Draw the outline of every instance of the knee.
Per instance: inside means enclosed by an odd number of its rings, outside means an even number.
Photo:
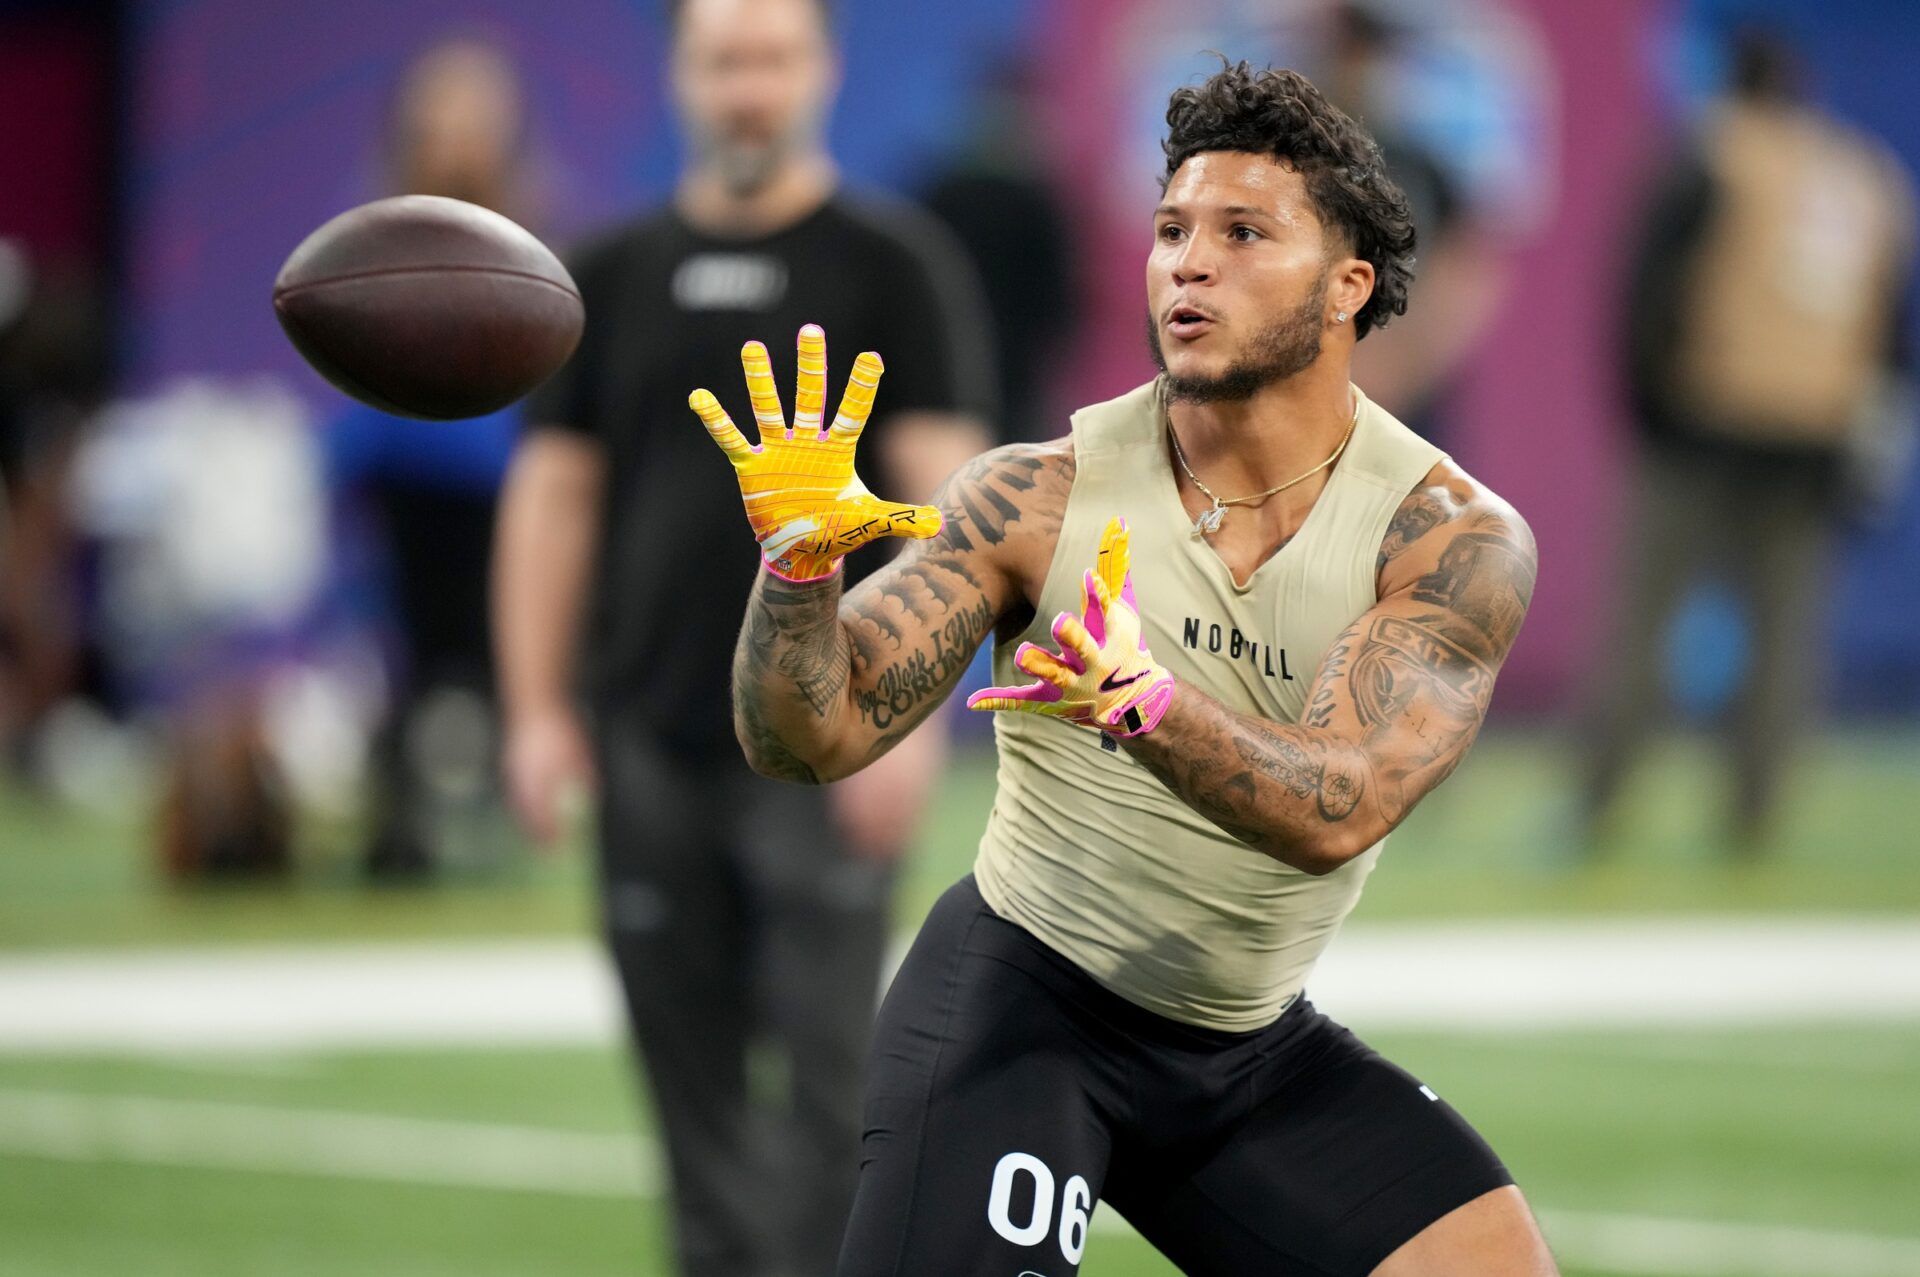
[[[1394,1252],[1374,1270],[1373,1277],[1559,1277],[1559,1271],[1531,1211],[1517,1187],[1510,1185],[1484,1193],[1436,1220]]]

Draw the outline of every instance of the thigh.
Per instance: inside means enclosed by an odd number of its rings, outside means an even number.
[[[1107,1193],[1109,1201],[1182,1270],[1197,1277],[1258,1272],[1279,1277],[1366,1277],[1392,1253],[1449,1213],[1512,1180],[1483,1139],[1445,1101],[1331,1021],[1321,1017],[1314,1032],[1288,1048],[1296,1063],[1276,1059],[1267,1073],[1279,1081],[1225,1139],[1196,1164],[1165,1169],[1117,1154]]]
[[[727,795],[714,783],[712,767],[678,756],[638,724],[609,716],[595,723],[595,760],[600,779],[598,801],[598,851],[602,879],[609,885],[618,882],[653,883],[668,895],[696,897],[718,889],[738,895],[738,885],[725,851],[731,832],[721,819]],[[609,920],[617,927],[630,920],[640,931],[656,920],[643,910],[628,920],[616,912]]]
[[[682,1032],[700,1040],[717,1033],[730,1042],[742,1034],[747,1013],[746,910],[744,894],[712,817],[713,795],[703,782],[640,732],[604,725],[596,746],[603,788],[598,810],[604,924],[635,1022],[643,1036],[657,1027],[667,1047]]]
[[[756,951],[756,975],[765,1022],[794,1054],[796,1067],[804,1069],[817,1059],[822,1067],[857,1074],[879,1001],[881,969],[889,936],[894,870],[891,864],[850,854],[829,818],[822,788],[787,785],[748,775],[733,785],[733,839],[747,891]]]
[[[747,884],[755,953],[756,1030],[789,1065],[786,1100],[765,1110],[788,1232],[784,1252],[795,1273],[822,1274],[833,1270],[857,1183],[862,1124],[862,1067],[872,1032],[889,929],[891,866],[849,855],[828,818],[823,790],[748,777],[742,781],[736,849]]]
[[[1624,750],[1643,733],[1665,706],[1661,651],[1668,626],[1688,590],[1715,553],[1719,535],[1702,509],[1704,500],[1697,468],[1686,460],[1655,452],[1642,458],[1637,471],[1638,490],[1632,501],[1608,623],[1608,678],[1594,681],[1591,710],[1613,748]]]
[[[1072,1007],[1026,967],[1015,928],[988,913],[969,883],[951,890],[930,917],[883,1003],[869,1064],[860,1181],[838,1268],[841,1277],[1012,1277],[1024,1271],[1066,1277],[1077,1272],[1093,1207],[1100,1193],[1111,1143],[1109,1115],[1118,1074],[1106,1072],[1095,1044],[1076,1027]]]
[[[1827,621],[1826,601],[1831,553],[1830,521],[1818,490],[1788,474],[1755,485],[1743,530],[1744,549],[1736,579],[1748,605],[1755,642],[1754,664],[1747,682],[1789,696],[1818,682],[1817,661],[1810,657],[1818,642],[1818,627]]]
[[[1731,534],[1726,528],[1722,485],[1713,469],[1696,458],[1654,452],[1643,457],[1637,471],[1639,489],[1631,505],[1631,522],[1625,533],[1628,572],[1619,599],[1618,620],[1630,633],[1654,635],[1680,602],[1689,586],[1719,557]]]

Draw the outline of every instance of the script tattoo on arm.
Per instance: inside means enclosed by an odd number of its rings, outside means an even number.
[[[863,767],[908,734],[948,696],[983,641],[1011,611],[1026,605],[1016,568],[1031,539],[1043,538],[1050,557],[1075,471],[1071,445],[1011,445],[981,455],[950,478],[935,499],[943,514],[943,530],[930,540],[909,542],[897,558],[842,597],[839,581],[793,584],[763,572],[750,599],[732,670],[736,732],[750,761],[766,774],[804,782],[827,781]]]
[[[1421,489],[1407,497],[1387,534],[1380,564],[1393,567],[1391,590],[1334,641],[1323,658],[1298,725],[1273,724],[1228,709],[1192,686],[1182,686],[1171,711],[1154,734],[1126,742],[1129,752],[1199,812],[1236,838],[1309,872],[1327,872],[1376,843],[1461,762],[1486,716],[1497,672],[1518,633],[1534,589],[1537,557],[1531,534],[1518,515],[1462,475],[1439,494]]]
[[[953,475],[936,499],[944,514],[941,534],[926,542],[912,543],[900,559],[853,591],[842,611],[852,643],[853,704],[863,729],[872,733],[866,757],[878,756],[930,714],[943,701],[1010,605],[1024,602],[1004,590],[994,593],[982,579],[984,565],[994,563],[1016,536],[1056,538],[1075,469],[1071,448],[1058,445],[1013,445],[984,454]]]
[[[1323,660],[1320,672],[1312,688],[1302,721],[1309,727],[1324,728],[1330,725],[1335,708],[1336,696],[1335,688],[1346,671],[1355,640],[1349,633],[1340,635]]]

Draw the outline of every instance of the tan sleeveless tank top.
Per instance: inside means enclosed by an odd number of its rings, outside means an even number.
[[[975,866],[979,889],[997,914],[1024,927],[1119,995],[1174,1020],[1233,1032],[1263,1027],[1301,990],[1310,968],[1356,902],[1380,844],[1324,877],[1305,874],[1246,847],[1197,814],[1122,750],[1110,749],[1097,733],[1038,716],[1004,713],[995,717],[999,752],[997,793]],[[1172,473],[1157,382],[1082,410],[1071,421],[1077,471],[1052,564],[1028,631],[995,649],[996,683],[1031,682],[1011,661],[1020,640],[1049,645],[1053,616],[1079,607],[1081,572],[1095,561],[1100,534],[1112,515],[1128,518],[1134,581],[1149,649],[1182,683],[1202,689],[1232,709],[1286,724],[1298,721],[1313,676],[1332,641],[1376,601],[1377,555],[1394,511],[1443,454],[1362,396],[1353,438],[1299,531],[1239,589],[1214,550],[1194,536]]]

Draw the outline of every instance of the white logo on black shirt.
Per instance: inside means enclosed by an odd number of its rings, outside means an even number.
[[[685,311],[736,310],[768,311],[780,304],[788,287],[788,270],[784,261],[762,254],[734,253],[700,253],[686,259],[675,272],[671,287],[676,304]]]

